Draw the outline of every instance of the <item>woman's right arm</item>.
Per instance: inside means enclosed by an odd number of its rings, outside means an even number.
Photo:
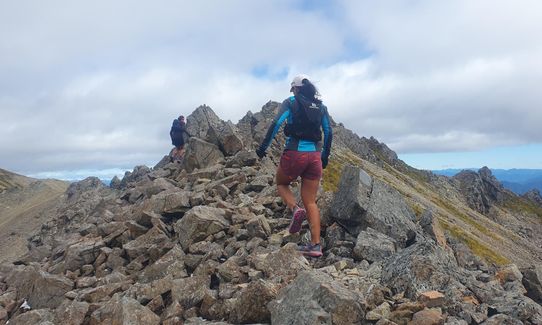
[[[290,112],[289,106],[290,100],[286,99],[281,105],[278,113],[273,120],[267,132],[265,137],[257,151],[258,156],[263,157],[265,154],[265,152],[280,129],[280,127],[289,116]]]

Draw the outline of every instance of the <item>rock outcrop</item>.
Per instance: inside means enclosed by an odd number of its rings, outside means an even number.
[[[465,170],[455,175],[452,179],[457,182],[460,190],[466,199],[469,206],[473,209],[483,214],[488,214],[493,204],[498,203],[502,203],[504,199],[504,194],[505,190],[503,186],[492,174],[490,169],[486,167],[482,167],[477,173],[473,171]]]

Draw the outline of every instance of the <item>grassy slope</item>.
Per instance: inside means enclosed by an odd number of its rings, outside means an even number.
[[[4,187],[7,191],[0,192],[0,262],[8,261],[12,261],[26,252],[26,239],[46,221],[48,213],[43,213],[51,208],[67,189],[69,183],[63,181],[53,180],[36,180],[4,171],[0,169],[0,185]]]
[[[418,217],[428,208],[432,209],[442,228],[452,236],[464,242],[476,254],[491,263],[502,264],[513,262],[519,265],[528,264],[540,259],[534,252],[532,244],[511,231],[469,208],[457,192],[449,183],[443,182],[439,186],[435,186],[428,182],[424,174],[414,169],[400,171],[384,162],[384,169],[361,159],[349,150],[342,150],[338,152],[335,151],[328,167],[324,172],[323,186],[326,191],[335,191],[339,182],[342,167],[347,164],[359,166],[371,175],[386,182],[403,194],[407,202],[416,213]],[[522,211],[527,210],[536,213],[542,218],[542,209],[534,207],[527,201],[514,198],[508,204]],[[503,210],[502,213],[510,213]]]

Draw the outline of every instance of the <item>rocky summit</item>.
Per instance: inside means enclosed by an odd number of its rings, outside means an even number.
[[[208,106],[198,107],[186,120],[191,136],[183,162],[171,162],[167,155],[154,167],[139,166],[105,186],[95,177],[69,185],[60,203],[43,211],[48,220],[27,240],[28,252],[14,261],[0,265],[0,323],[19,324],[302,324],[542,324],[542,209],[539,192],[521,198],[500,186],[487,168],[449,178],[414,169],[402,162],[393,151],[373,138],[362,138],[333,121],[334,140],[329,167],[325,170],[318,202],[322,215],[323,258],[307,259],[296,251],[297,245],[308,240],[308,225],[298,234],[288,234],[290,215],[276,192],[274,175],[284,140],[282,136],[269,148],[267,157],[259,161],[254,152],[278,108],[279,103],[269,102],[257,113],[250,112],[236,124],[222,121]],[[293,183],[294,192],[298,192],[299,184]]]

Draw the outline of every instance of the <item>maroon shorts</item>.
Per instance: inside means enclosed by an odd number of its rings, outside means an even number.
[[[292,180],[293,180],[300,176],[303,178],[310,180],[319,180],[322,175],[322,171],[321,152],[306,152],[287,150],[282,153],[279,167],[283,172],[287,176]]]

